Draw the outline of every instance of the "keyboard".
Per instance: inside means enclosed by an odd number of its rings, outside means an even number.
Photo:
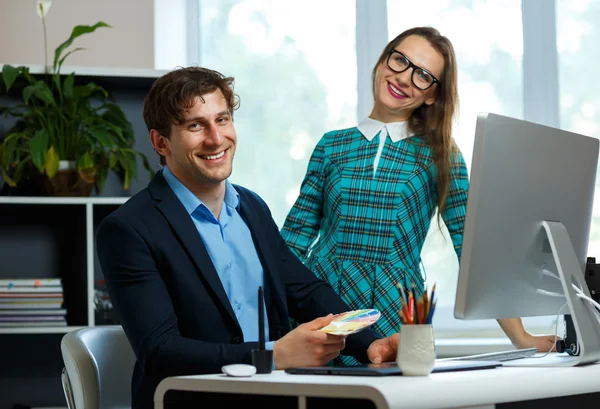
[[[465,360],[488,361],[496,361],[500,362],[518,359],[531,357],[538,352],[537,348],[527,348],[525,349],[521,349],[502,351],[480,354],[465,356],[455,357],[446,359],[450,360]]]

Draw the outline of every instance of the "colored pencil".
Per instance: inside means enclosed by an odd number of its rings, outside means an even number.
[[[414,304],[414,296],[412,291],[409,291],[408,302],[409,316],[408,320],[409,320],[408,324],[413,324],[414,312],[415,307]]]
[[[408,305],[406,295],[404,290],[401,284],[397,283],[396,287],[398,290],[400,297],[401,311],[403,312],[404,320],[408,319],[409,315]]]
[[[436,290],[436,283],[433,284],[431,292],[430,294],[428,290],[428,286],[426,286],[424,291],[420,296],[416,296],[417,292],[414,285],[412,285],[410,290],[405,291],[401,284],[397,282],[396,287],[398,289],[400,306],[398,310],[400,321],[402,325],[411,324],[431,324],[437,301],[438,300],[434,298]]]
[[[432,319],[433,315],[437,302],[437,300],[434,300],[432,306],[429,312],[428,321],[430,323],[432,323]]]
[[[434,283],[432,287],[431,295],[429,298],[429,300],[428,317],[431,318],[432,302],[433,302],[437,283]],[[429,321],[431,322],[430,318]]]

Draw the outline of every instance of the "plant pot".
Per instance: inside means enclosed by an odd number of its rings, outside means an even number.
[[[46,188],[48,196],[60,196],[83,197],[89,196],[94,186],[93,179],[95,172],[83,172],[81,175],[77,170],[75,162],[71,161],[59,161],[59,169],[54,177],[46,180]]]

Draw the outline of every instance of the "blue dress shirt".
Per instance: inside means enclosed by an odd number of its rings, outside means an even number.
[[[264,286],[264,272],[260,261],[249,229],[239,213],[239,195],[230,182],[226,180],[226,191],[219,219],[215,218],[206,205],[199,199],[165,166],[162,171],[164,177],[169,185],[190,215],[207,250],[215,268],[241,328],[245,342],[255,342],[259,341],[258,328],[258,286]],[[265,310],[265,340],[269,340],[269,330],[267,314]],[[274,342],[266,342],[265,349],[272,350]]]

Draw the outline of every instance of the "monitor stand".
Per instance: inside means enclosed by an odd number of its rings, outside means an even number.
[[[594,307],[587,301],[578,297],[571,285],[572,281],[577,283],[588,298],[590,295],[579,260],[578,260],[566,228],[561,222],[543,221],[542,224],[547,234],[559,276],[572,319],[579,345],[578,350],[578,355],[558,354],[554,353],[540,358],[528,358],[511,361],[503,362],[503,366],[573,366],[594,363],[600,360],[600,323],[594,311]]]

